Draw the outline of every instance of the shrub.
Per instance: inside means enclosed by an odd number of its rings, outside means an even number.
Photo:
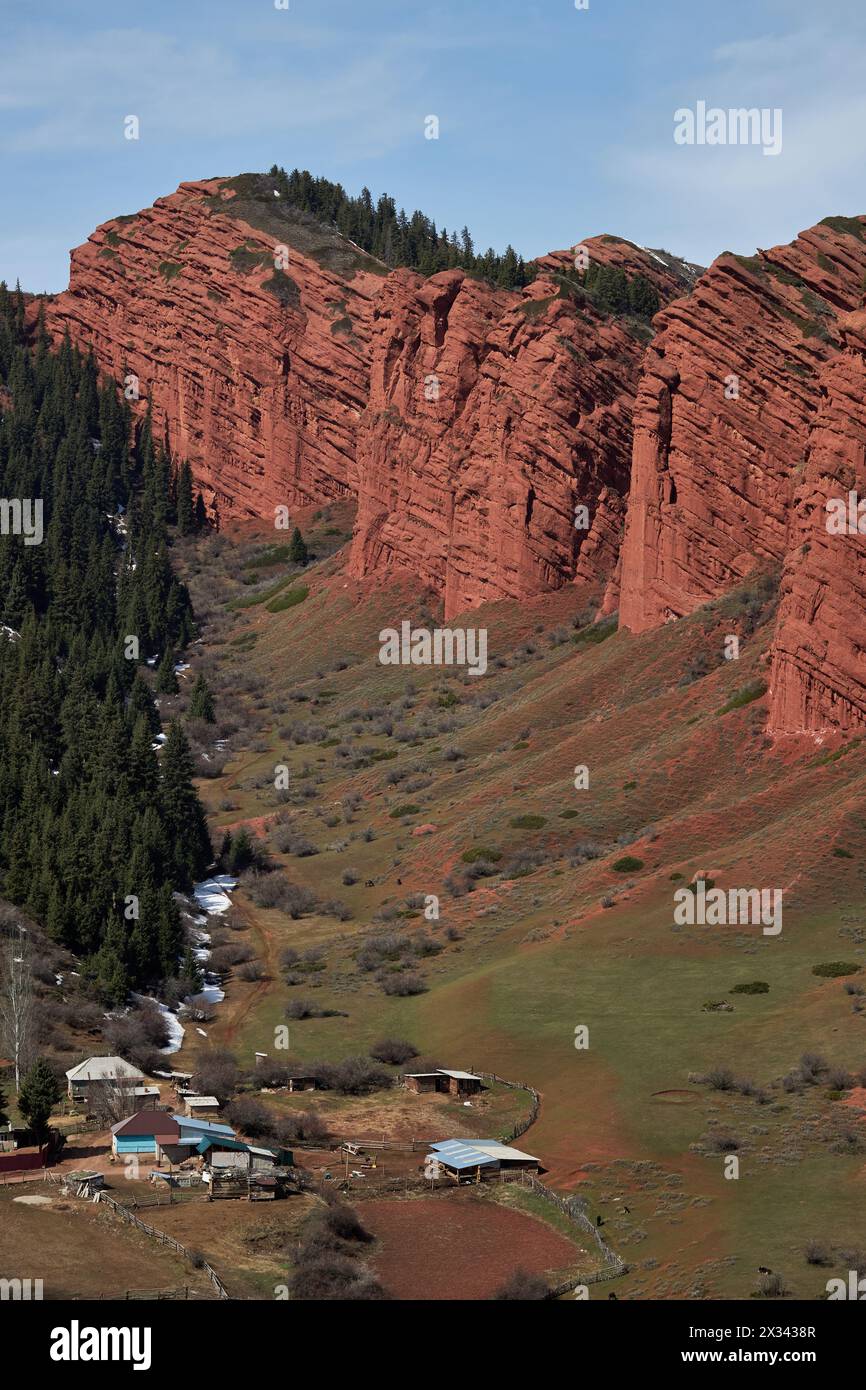
[[[381,1062],[394,1065],[401,1065],[418,1055],[417,1049],[406,1040],[387,1038],[381,1040],[374,1044],[370,1051],[372,1057]]]
[[[262,1138],[271,1134],[273,1125],[273,1115],[264,1104],[252,1097],[242,1096],[233,1100],[226,1110],[228,1122],[236,1129],[252,1138]]]
[[[737,994],[755,995],[768,993],[770,988],[768,983],[763,981],[753,981],[739,984],[731,988],[730,992]]]
[[[412,972],[405,971],[383,977],[381,981],[383,992],[388,996],[405,997],[418,995],[427,991],[427,986],[421,977]]]
[[[808,1052],[801,1055],[799,1066],[800,1074],[805,1082],[816,1083],[820,1074],[828,1070],[826,1060],[818,1054]]]
[[[275,1118],[273,1128],[273,1141],[287,1146],[302,1141],[325,1144],[330,1140],[331,1135],[327,1125],[317,1109],[312,1108],[308,1110],[295,1110]]]
[[[861,968],[857,963],[842,961],[833,961],[819,964],[812,967],[813,975],[826,978],[835,978],[859,972]]]
[[[307,1261],[297,1266],[291,1278],[291,1298],[296,1301],[312,1301],[345,1300],[355,1296],[359,1285],[371,1291],[363,1296],[381,1298],[386,1296],[379,1285],[369,1276],[359,1275],[359,1266],[349,1258],[332,1254]]]
[[[360,969],[366,973],[374,971],[387,962],[397,962],[409,949],[410,944],[409,937],[389,932],[369,939],[364,943],[356,954],[356,961]]]
[[[613,870],[620,873],[633,873],[638,871],[643,868],[645,862],[640,859],[633,856],[623,856],[612,864]]]
[[[372,1242],[374,1238],[371,1234],[363,1225],[356,1211],[351,1207],[340,1204],[331,1206],[327,1209],[322,1218],[322,1223],[328,1231],[341,1240],[367,1244]]]
[[[728,1068],[713,1068],[703,1077],[703,1081],[713,1089],[720,1091],[728,1091],[734,1089],[735,1083],[735,1079],[733,1074]]]
[[[854,1083],[854,1079],[847,1069],[839,1067],[835,1067],[830,1069],[827,1079],[828,1084],[833,1091],[844,1092],[852,1087]]]
[[[340,1016],[339,1011],[320,1006],[308,999],[294,999],[285,1007],[285,1015],[288,1019],[298,1021],[313,1018],[322,1018]]]
[[[311,1073],[317,1077],[323,1089],[339,1091],[344,1094],[359,1095],[389,1087],[392,1083],[391,1074],[370,1057],[361,1055],[347,1057],[338,1063],[326,1062],[313,1063]]]
[[[236,1091],[240,1077],[240,1072],[234,1055],[226,1050],[214,1049],[199,1056],[197,1068],[192,1079],[200,1094],[214,1095],[221,1104],[226,1104]]]
[[[251,947],[240,943],[230,943],[232,944],[220,945],[211,951],[209,961],[210,968],[220,974],[224,973],[233,966],[251,960],[254,954]]]
[[[529,1272],[522,1267],[518,1267],[496,1290],[490,1298],[494,1301],[540,1301],[548,1298],[550,1291],[546,1282],[537,1275]]]
[[[710,1148],[715,1152],[720,1153],[735,1153],[741,1148],[741,1141],[731,1134],[722,1132],[710,1135],[706,1137],[705,1141]]]
[[[407,803],[393,809],[390,813],[390,817],[396,819],[416,815],[420,813],[421,809],[419,806],[413,803]]]
[[[481,846],[465,851],[461,857],[464,863],[471,864],[481,860],[485,860],[491,863],[498,863],[502,858],[502,853],[497,850]]]
[[[535,814],[525,814],[512,818],[509,823],[511,828],[517,829],[532,830],[541,829],[546,823],[546,817]]]
[[[758,1296],[775,1299],[783,1297],[787,1291],[784,1282],[783,1276],[778,1273],[771,1272],[760,1276],[757,1290]]]

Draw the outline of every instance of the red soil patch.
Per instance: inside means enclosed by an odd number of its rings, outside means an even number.
[[[846,1105],[866,1112],[866,1087],[853,1087],[842,1102]]]
[[[489,1298],[518,1266],[545,1276],[578,1265],[581,1253],[572,1242],[523,1212],[514,1211],[488,1200],[468,1199],[457,1195],[403,1200],[369,1200],[358,1207],[365,1226],[377,1237],[381,1245],[372,1263],[385,1286],[399,1299],[431,1301]]]

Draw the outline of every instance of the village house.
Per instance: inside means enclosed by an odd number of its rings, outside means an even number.
[[[158,1164],[166,1147],[176,1147],[179,1143],[181,1131],[177,1120],[166,1111],[155,1109],[138,1111],[131,1116],[111,1126],[111,1151],[114,1158],[123,1158],[133,1155],[151,1158]]]
[[[479,1094],[483,1088],[482,1078],[469,1072],[459,1070],[440,1069],[427,1073],[406,1073],[403,1079],[406,1088],[417,1093],[446,1093],[462,1099]]]
[[[215,1096],[187,1095],[184,1099],[185,1113],[187,1117],[198,1118],[204,1116],[218,1114],[221,1105]]]
[[[161,1109],[141,1110],[112,1126],[112,1154],[116,1159],[132,1154],[153,1158],[158,1167],[163,1161],[175,1166],[193,1155],[201,1141],[208,1138],[214,1146],[235,1141],[236,1137],[232,1127],[182,1115],[173,1115]]]
[[[142,1086],[146,1079],[143,1073],[119,1056],[94,1056],[66,1072],[69,1098],[76,1101],[86,1102],[93,1097],[100,1088],[109,1087],[119,1087],[132,1089]]]
[[[496,1140],[452,1139],[432,1144],[425,1161],[425,1171],[429,1172],[437,1163],[444,1174],[457,1182],[480,1182],[510,1171],[524,1171],[537,1174],[540,1167],[539,1159]]]

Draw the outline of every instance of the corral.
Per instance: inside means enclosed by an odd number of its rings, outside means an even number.
[[[566,1278],[569,1273],[588,1272],[597,1266],[597,1254],[529,1213],[491,1197],[453,1190],[447,1194],[401,1199],[370,1199],[357,1206],[363,1222],[380,1243],[370,1262],[385,1286],[400,1300],[487,1299],[519,1267],[547,1278],[552,1285]]]

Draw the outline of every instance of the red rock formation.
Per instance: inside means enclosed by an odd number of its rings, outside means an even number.
[[[302,504],[346,495],[358,421],[368,395],[367,327],[372,297],[380,288],[384,268],[297,215],[282,221],[248,193],[243,180],[183,183],[177,192],[135,215],[105,224],[72,254],[70,288],[48,305],[47,326],[56,339],[68,328],[73,340],[93,348],[100,366],[121,380],[130,372],[138,378],[142,409],[151,404],[158,436],[166,427],[175,456],[189,458],[195,474],[221,513],[272,517],[277,504]],[[275,274],[274,247],[288,247],[288,267]]]
[[[443,595],[448,616],[491,598],[529,595],[576,579],[601,586],[616,563],[631,453],[631,407],[643,345],[640,326],[600,314],[582,294],[571,252],[542,257],[540,278],[520,294],[500,291],[457,270],[425,279],[408,271],[392,272],[301,212],[273,202],[273,189],[265,176],[187,183],[149,209],[101,226],[72,256],[70,289],[48,304],[47,329],[93,347],[101,367],[121,380],[134,373],[141,393],[140,409],[152,408],[157,435],[166,430],[175,456],[186,458],[224,522],[233,514],[269,518],[278,504],[301,505],[356,493],[359,512],[349,568],[357,578],[405,567]],[[583,242],[590,260],[644,274],[666,302],[690,284],[689,267],[610,236]],[[288,267],[275,271],[280,246],[288,248]]]
[[[371,396],[360,429],[354,485],[360,500],[350,567],[355,576],[405,567],[444,596],[446,617],[486,601],[531,595],[576,579],[601,582],[613,571],[619,546],[621,499],[627,491],[631,440],[631,407],[643,345],[633,326],[606,316],[568,292],[578,284],[571,255],[563,252],[542,258],[540,277],[520,293],[496,291],[456,270],[425,279],[406,271],[393,273],[376,305],[371,330]],[[667,266],[630,244],[610,237],[584,242],[591,259],[643,272],[667,299],[684,288]]]
[[[866,516],[862,521],[863,532],[848,529],[848,517],[840,535],[830,502],[839,502],[849,512],[849,493],[856,494],[851,520],[857,528],[857,500],[866,497],[866,311],[860,309],[838,322],[845,350],[825,368],[820,380],[822,400],[810,432],[804,476],[796,498],[796,511],[782,584],[782,594],[772,655],[768,728],[775,733],[825,732],[866,727],[866,640],[863,635],[863,615],[866,608]]]
[[[784,246],[748,259],[723,254],[699,281],[691,294],[668,307],[655,321],[658,334],[647,353],[636,403],[632,480],[622,558],[620,617],[623,624],[638,632],[684,614],[738,582],[757,565],[781,563],[786,553],[794,487],[802,470],[809,425],[820,400],[820,371],[839,349],[838,315],[860,305],[866,260],[865,221],[832,218]]]

